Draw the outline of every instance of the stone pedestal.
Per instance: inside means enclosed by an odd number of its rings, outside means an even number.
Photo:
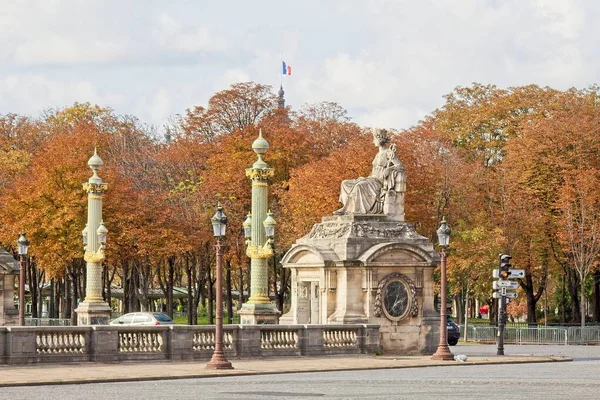
[[[77,322],[78,326],[95,325],[108,325],[110,320],[110,308],[106,302],[102,302],[92,303],[82,302],[75,311],[77,314]]]
[[[315,224],[311,232],[296,242],[282,260],[283,267],[291,269],[291,311],[280,318],[281,324],[350,324],[363,323],[380,325],[380,343],[385,353],[409,354],[433,354],[438,342],[439,313],[433,307],[433,270],[440,262],[439,256],[428,239],[418,234],[412,225],[396,215],[345,214],[324,217],[321,223]]]
[[[244,303],[238,313],[240,316],[240,324],[243,325],[278,324],[281,312],[275,308],[275,306],[271,304],[254,304]]]

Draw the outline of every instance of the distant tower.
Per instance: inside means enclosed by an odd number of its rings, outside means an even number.
[[[285,108],[285,102],[284,95],[285,93],[282,86],[281,84],[278,93],[278,108],[282,109]]]
[[[166,128],[165,126],[165,131],[164,136],[166,144],[169,145],[171,144],[172,137],[171,133],[171,129],[167,126]]]

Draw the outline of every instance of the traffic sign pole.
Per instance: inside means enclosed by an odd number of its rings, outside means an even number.
[[[498,271],[494,271],[494,275],[501,279],[495,283],[496,288],[500,289],[498,320],[498,340],[497,355],[504,355],[504,337],[506,314],[506,306],[507,288],[511,288],[511,284],[506,280],[514,276],[519,277],[521,271],[525,274],[523,270],[519,271],[511,270],[511,266],[510,261],[512,257],[507,254],[499,254],[499,267]]]
[[[504,355],[504,340],[505,320],[505,316],[506,312],[505,309],[506,307],[505,296],[501,296],[499,300],[498,328],[498,340],[497,355]]]

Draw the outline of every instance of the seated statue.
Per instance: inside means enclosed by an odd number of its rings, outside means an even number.
[[[380,129],[373,129],[373,135],[374,143],[379,149],[372,163],[372,170],[370,176],[342,181],[339,201],[344,205],[333,214],[377,214],[394,215],[404,217],[404,198],[406,175],[403,167],[396,154],[396,144],[387,147],[390,141],[386,130]]]

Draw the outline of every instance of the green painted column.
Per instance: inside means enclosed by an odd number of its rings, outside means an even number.
[[[280,312],[276,308],[271,302],[268,295],[268,259],[273,256],[273,252],[266,236],[263,223],[267,217],[268,203],[268,179],[274,175],[274,169],[269,167],[262,158],[268,149],[270,144],[262,137],[262,131],[259,131],[259,137],[253,142],[252,147],[258,156],[257,160],[250,168],[246,169],[246,176],[250,178],[252,183],[251,228],[251,237],[248,244],[247,253],[251,260],[250,295],[248,302],[243,305],[240,312],[241,324],[277,323]]]
[[[252,231],[252,235],[247,254],[251,259],[251,291],[249,301],[250,304],[266,304],[270,303],[268,296],[268,281],[267,260],[273,254],[265,254],[263,247],[266,242],[265,233],[263,223],[267,215],[268,189],[268,178],[274,176],[274,169],[270,168],[263,160],[261,156],[265,153],[269,146],[267,142],[262,136],[262,132],[260,130],[259,138],[254,141],[253,146],[254,151],[258,154],[258,158],[251,168],[246,170],[246,175],[252,179],[252,203],[251,207]]]

